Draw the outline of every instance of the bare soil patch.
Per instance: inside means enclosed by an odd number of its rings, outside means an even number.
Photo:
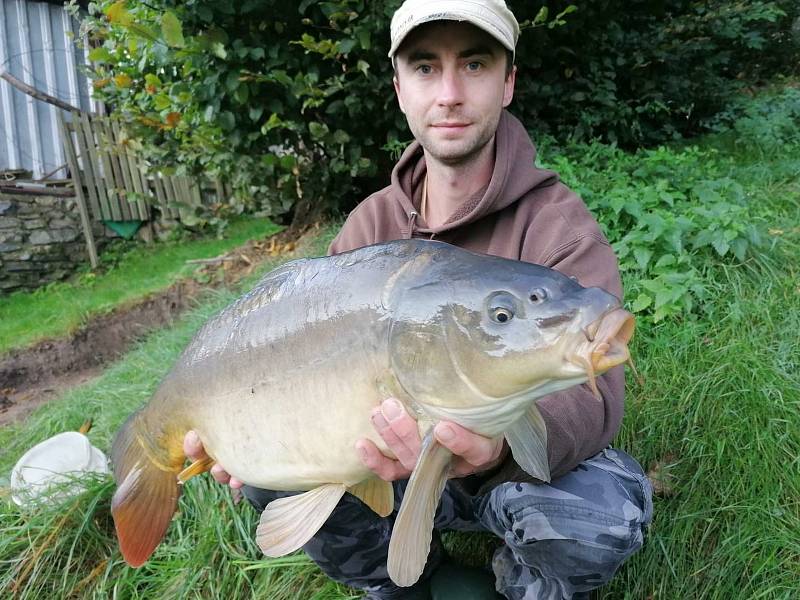
[[[194,261],[199,267],[193,278],[179,281],[168,288],[135,303],[119,307],[107,314],[97,316],[69,337],[42,341],[30,347],[12,351],[0,357],[0,426],[22,420],[37,407],[59,397],[68,389],[86,382],[100,374],[103,367],[128,351],[134,342],[153,330],[166,326],[197,302],[201,295],[208,289],[232,285],[251,273],[255,267],[267,258],[292,252],[304,232],[290,229],[274,235],[266,240],[253,241],[216,258]]]

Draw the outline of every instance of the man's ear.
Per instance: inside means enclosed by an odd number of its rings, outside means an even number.
[[[514,65],[504,83],[503,108],[507,107],[511,103],[514,94],[515,80],[517,69],[516,65]]]
[[[398,77],[396,73],[393,77],[393,83],[396,95],[401,112],[405,113],[400,91],[400,85]]]

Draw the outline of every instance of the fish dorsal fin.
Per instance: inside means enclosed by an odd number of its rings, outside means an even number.
[[[530,475],[542,481],[547,482],[551,480],[547,451],[547,434],[546,425],[535,403],[533,403],[523,416],[512,424],[504,433],[516,463]]]
[[[394,490],[391,483],[377,478],[372,478],[350,487],[346,490],[357,497],[381,517],[387,517],[394,509]]]
[[[347,488],[342,484],[326,484],[301,494],[274,500],[263,511],[256,533],[256,541],[265,555],[273,557],[282,556],[300,548],[319,530],[335,508]]]
[[[440,445],[433,437],[432,427],[423,438],[421,452],[406,489],[399,512],[394,525],[389,547],[387,565],[389,576],[399,586],[406,587],[414,584],[422,573],[428,557],[432,535],[435,512],[447,480],[452,454],[448,449]]]

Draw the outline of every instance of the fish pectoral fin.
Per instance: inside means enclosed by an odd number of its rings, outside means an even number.
[[[406,489],[400,509],[394,525],[389,547],[387,565],[389,576],[399,586],[406,587],[414,584],[422,574],[429,553],[435,513],[449,473],[452,453],[435,440],[432,427],[423,438],[421,452]]]
[[[263,510],[256,533],[256,541],[265,555],[273,557],[282,556],[300,548],[318,531],[330,515],[347,489],[343,484],[326,484],[301,494],[274,500]]]
[[[391,483],[377,478],[371,478],[348,488],[347,491],[358,498],[368,506],[381,517],[385,517],[392,513],[394,509],[394,490]]]
[[[537,407],[534,402],[522,417],[515,422],[504,433],[506,439],[516,462],[530,475],[542,481],[547,482],[551,481],[547,450],[547,434],[546,425]]]

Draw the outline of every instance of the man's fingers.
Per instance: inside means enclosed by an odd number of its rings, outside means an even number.
[[[231,477],[224,469],[220,464],[214,464],[210,470],[212,477],[218,482],[222,484],[226,484],[230,482]]]
[[[412,417],[408,415],[400,403],[393,399],[388,399],[382,403],[381,407],[372,412],[372,422],[378,432],[405,469],[412,470],[416,463],[420,450],[421,443],[416,422]]]
[[[183,445],[184,454],[191,460],[194,461],[205,459],[207,456],[202,443],[198,435],[194,431],[190,430],[186,434],[184,438]]]
[[[200,439],[196,432],[189,430],[184,437],[183,446],[184,453],[191,461],[197,461],[207,458],[208,456]],[[215,463],[210,470],[212,477],[218,482],[222,484],[228,484],[232,488],[236,489],[240,488],[245,484],[240,480],[232,476],[220,465]]]
[[[441,422],[435,426],[434,434],[437,440],[457,456],[462,458],[468,463],[474,467],[473,471],[488,467],[499,458],[502,448],[502,438],[492,439],[474,433],[454,423],[448,422]]]
[[[410,473],[399,461],[388,458],[368,439],[361,439],[356,444],[356,449],[363,464],[373,471],[377,476],[386,481],[394,481],[398,479],[407,478]]]

